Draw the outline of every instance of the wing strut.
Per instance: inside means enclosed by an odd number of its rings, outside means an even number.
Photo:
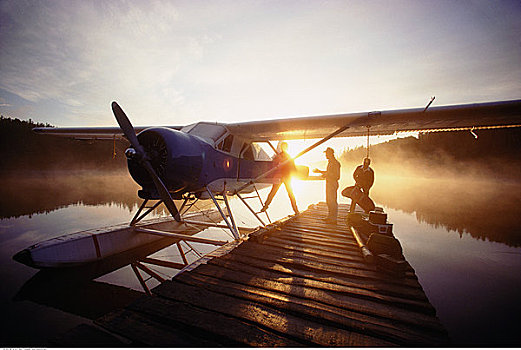
[[[310,151],[349,128],[349,125],[345,125],[334,132],[323,138],[312,145],[308,147],[299,153],[294,157],[284,162],[262,174],[237,189],[233,194],[237,194],[249,186],[254,184],[261,179],[271,174],[287,164],[291,161],[300,157]]]
[[[251,207],[242,196],[238,193],[236,194],[238,197],[250,211],[257,219],[261,224],[264,227],[266,227],[266,225],[258,215],[258,213],[254,211]],[[259,198],[260,200],[260,195]],[[261,202],[262,204],[262,201]]]
[[[239,240],[239,232],[235,230],[234,226],[231,225],[228,219],[224,213],[222,209],[218,203],[217,200],[212,192],[209,188],[210,187],[206,186],[206,189],[212,200],[214,204],[218,210],[226,224],[236,240]],[[228,213],[231,210],[227,207]],[[224,196],[227,194],[223,194]]]

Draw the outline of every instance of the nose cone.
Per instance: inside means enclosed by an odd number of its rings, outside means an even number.
[[[13,256],[13,260],[31,267],[34,267],[34,262],[33,262],[31,254],[29,250],[25,249],[17,253]]]

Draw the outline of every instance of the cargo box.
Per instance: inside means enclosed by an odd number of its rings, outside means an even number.
[[[369,221],[374,224],[386,224],[387,222],[387,214],[385,213],[373,211],[372,210],[369,214]]]
[[[402,248],[399,242],[396,238],[381,234],[377,233],[372,233],[369,237],[366,245],[369,250],[375,255],[382,254],[386,254],[394,258],[398,259],[402,258]]]

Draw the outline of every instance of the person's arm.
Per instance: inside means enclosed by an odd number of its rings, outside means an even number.
[[[359,171],[359,168],[357,167],[354,172],[353,174],[353,178],[355,181],[355,183],[359,182],[357,181],[359,174],[358,175]]]
[[[374,172],[371,168],[370,174],[369,181],[370,179],[369,184],[369,188],[373,186],[374,180]]]

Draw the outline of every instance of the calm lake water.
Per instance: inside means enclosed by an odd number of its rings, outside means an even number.
[[[419,280],[442,322],[456,345],[521,345],[521,302],[521,183],[443,179],[422,179],[402,177],[388,177],[377,174],[377,181],[371,195],[377,204],[384,207],[404,250],[404,254],[417,273]],[[128,222],[139,205],[136,193],[138,188],[126,174],[107,175],[79,173],[64,173],[20,178],[4,178],[0,196],[0,302],[2,306],[0,346],[46,346],[48,340],[57,337],[77,325],[87,323],[125,302],[138,296],[142,289],[131,269],[127,266],[92,281],[88,286],[78,290],[67,280],[52,280],[33,269],[11,260],[15,253],[39,241],[75,231]],[[324,183],[295,181],[295,193],[300,209],[304,210],[310,204],[324,200]],[[269,210],[273,220],[290,214],[291,209],[283,186]],[[240,225],[256,225],[240,202],[233,202]],[[170,247],[153,255],[181,262],[177,249]],[[202,236],[231,240],[226,230],[213,229],[202,232]],[[153,268],[165,277],[171,277],[177,270]],[[209,246],[193,244],[193,248],[202,254],[211,250]],[[342,174],[341,186],[351,185],[350,174]],[[199,257],[194,251],[188,254],[191,261]],[[198,208],[208,207],[209,203],[199,202]],[[153,287],[157,282],[150,280],[148,286]],[[160,211],[152,215],[159,216],[165,214]],[[260,192],[265,199],[266,189]]]

